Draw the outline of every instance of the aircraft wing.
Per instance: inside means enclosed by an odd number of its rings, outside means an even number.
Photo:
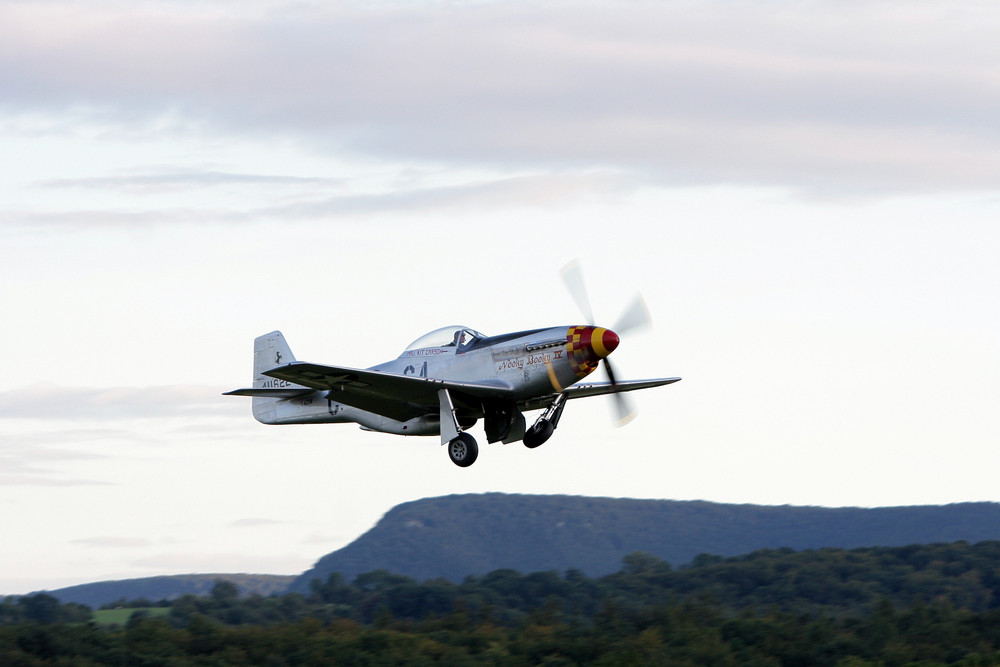
[[[619,381],[613,385],[609,382],[579,384],[575,384],[563,391],[569,399],[578,398],[650,388],[673,383],[682,380],[678,377],[672,378],[663,378],[640,380]]]
[[[262,372],[268,376],[318,390],[328,390],[330,400],[401,421],[428,414],[438,414],[440,407],[438,390],[448,388],[455,406],[460,411],[463,406],[478,411],[478,401],[472,399],[510,397],[513,391],[509,384],[501,382],[458,382],[376,371],[323,365],[304,362],[293,362]]]
[[[669,384],[682,380],[678,377],[640,380],[633,380],[619,381],[613,385],[609,382],[574,384],[563,391],[567,399],[572,399],[645,389]],[[558,394],[552,394],[547,396],[529,399],[518,404],[522,410],[529,410],[545,408],[552,404]]]

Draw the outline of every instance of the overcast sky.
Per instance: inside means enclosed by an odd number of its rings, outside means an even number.
[[[296,573],[360,535],[395,504],[428,496],[489,491],[838,506],[882,506],[1000,500],[1000,336],[1000,197],[1000,8],[991,3],[766,1],[568,2],[71,2],[0,2],[0,306],[4,360],[0,387],[0,594],[109,579],[194,572]],[[633,394],[641,414],[626,428],[613,428],[609,401],[599,398],[569,404],[554,438],[537,450],[485,443],[473,468],[455,468],[436,439],[365,433],[350,425],[266,427],[252,421],[249,399],[219,395],[250,383],[253,337],[280,328],[300,360],[365,367],[393,358],[421,333],[457,322],[491,334],[582,322],[558,269],[575,258],[584,266],[599,324],[611,325],[637,290],[645,294],[656,328],[625,338],[613,357],[623,378],[683,376],[679,384]]]

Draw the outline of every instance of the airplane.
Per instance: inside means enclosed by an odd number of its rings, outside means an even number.
[[[403,435],[440,436],[453,464],[468,468],[478,459],[479,446],[468,430],[482,418],[488,442],[521,443],[535,449],[552,437],[568,400],[607,394],[615,398],[620,424],[629,421],[633,413],[621,393],[675,383],[680,377],[617,381],[608,358],[621,342],[616,331],[590,324],[550,327],[489,336],[462,325],[445,326],[416,339],[396,359],[362,369],[297,361],[280,330],[258,336],[254,342],[253,387],[234,390],[223,395],[251,396],[253,417],[262,424],[357,423],[364,430]],[[641,298],[628,310],[617,329],[635,328],[649,322]],[[602,362],[610,381],[582,383]],[[531,427],[526,428],[525,411],[544,410]],[[589,313],[585,298],[574,291],[582,311]],[[568,285],[573,278],[572,270],[563,272]]]

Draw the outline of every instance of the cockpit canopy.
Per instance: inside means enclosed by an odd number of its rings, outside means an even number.
[[[413,341],[403,352],[436,347],[453,347],[464,348],[476,339],[485,338],[484,335],[468,327],[460,325],[451,325],[428,333]]]

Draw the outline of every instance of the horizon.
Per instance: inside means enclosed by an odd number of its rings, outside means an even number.
[[[485,492],[481,493],[460,493],[416,499],[397,504],[385,512],[379,520],[380,521],[392,510],[402,505],[428,500],[465,496],[501,495],[506,496],[554,496],[606,500],[632,500],[677,503],[704,503],[716,505],[726,505],[783,508],[828,509],[886,509],[944,507],[952,505],[1000,504],[995,501],[973,501],[954,503],[943,505],[916,505],[865,507],[852,506],[832,507],[809,505],[766,505],[754,503],[721,503],[698,499],[683,500],[669,499],[585,496],[566,494],[544,494]],[[31,595],[38,593],[52,593],[68,588],[93,584],[149,579],[191,576],[236,576],[240,575],[255,576],[269,576],[297,578],[312,569],[326,554],[321,554],[309,568],[297,573],[245,572],[194,572],[167,574],[157,574],[121,579],[111,579],[83,582],[39,589],[22,593],[0,593],[0,597]],[[375,527],[377,523],[361,533],[342,548],[354,543]]]
[[[1000,312],[994,305],[1000,280],[1000,137],[996,134],[1000,7],[929,3],[745,4],[708,0],[537,5],[520,0],[364,4],[256,0],[238,5],[178,0],[55,0],[43,3],[0,2],[0,138],[11,158],[0,163],[0,271],[6,362],[0,381],[1,590],[14,592],[61,584],[204,571],[299,572],[369,529],[388,509],[407,500],[465,492],[535,493],[776,505],[881,507],[998,501]],[[639,417],[618,430],[606,396],[570,402],[554,436],[540,448],[485,443],[481,423],[471,430],[482,445],[476,465],[462,471],[451,464],[437,439],[366,433],[351,425],[262,426],[251,417],[249,399],[220,394],[248,385],[254,337],[279,328],[298,360],[364,368],[392,359],[421,334],[455,322],[492,335],[584,320],[559,279],[559,267],[579,259],[599,325],[611,326],[637,291],[645,296],[655,327],[623,337],[612,359],[620,379],[682,376],[683,382],[630,394]]]

